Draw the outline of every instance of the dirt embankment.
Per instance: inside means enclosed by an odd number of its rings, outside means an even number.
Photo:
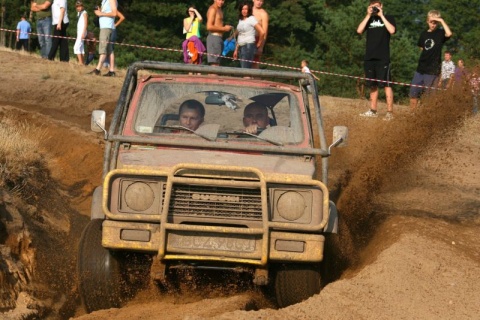
[[[470,117],[470,99],[468,91],[442,93],[424,103],[424,108],[412,116],[405,106],[396,106],[396,118],[391,122],[357,117],[367,106],[366,101],[321,97],[327,130],[336,124],[347,125],[350,130],[349,147],[335,150],[331,161],[330,188],[342,215],[341,233],[328,239],[327,280],[332,281],[317,295],[297,305],[278,310],[256,290],[192,288],[176,295],[163,295],[151,288],[141,293],[123,308],[100,311],[84,316],[76,291],[74,273],[77,241],[88,218],[91,192],[101,181],[102,138],[89,131],[91,109],[104,108],[110,116],[121,87],[122,78],[107,79],[85,75],[89,70],[80,66],[47,61],[14,52],[0,51],[0,119],[13,123],[23,121],[42,132],[39,150],[47,160],[49,173],[39,183],[41,192],[29,199],[17,199],[4,191],[0,204],[0,286],[13,279],[20,296],[12,296],[10,308],[17,308],[0,316],[9,319],[36,318],[66,319],[75,316],[81,319],[126,319],[137,318],[160,319],[381,319],[476,319],[480,313],[477,289],[480,285],[480,245],[477,239],[480,228],[480,182],[479,175],[480,143],[480,119]],[[4,265],[11,267],[5,272]]]

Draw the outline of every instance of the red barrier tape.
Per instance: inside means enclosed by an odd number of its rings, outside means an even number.
[[[420,85],[416,85],[409,83],[390,81],[381,80],[349,75],[330,72],[315,70],[311,69],[310,71],[313,73],[347,78],[359,80],[364,80],[380,82],[397,85],[415,87],[427,89],[440,90],[445,90],[441,88],[424,86]],[[253,63],[257,63],[262,65],[292,70],[301,71],[301,68],[293,67],[282,65],[248,60],[236,59],[230,57],[219,55],[214,54],[210,54],[206,52],[200,52],[200,54],[209,55],[226,59],[250,62]],[[106,42],[111,44],[129,47],[149,49],[172,52],[178,52],[183,53],[183,50],[180,49],[164,48],[149,46],[114,42]],[[76,37],[65,37],[50,35],[43,35],[44,36],[55,38],[63,38],[71,40],[76,40]],[[0,28],[0,32],[1,31],[16,33],[16,31],[7,29]],[[85,39],[84,42],[89,42],[94,41],[99,43],[101,41],[95,40],[91,40]],[[42,35],[42,34],[32,32],[28,35]]]

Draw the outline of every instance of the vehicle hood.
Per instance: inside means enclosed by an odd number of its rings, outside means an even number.
[[[139,168],[163,169],[167,170],[172,167],[178,164],[197,164],[248,167],[253,167],[261,171],[265,174],[289,174],[313,177],[315,170],[313,158],[306,158],[302,156],[268,155],[252,153],[216,151],[157,149],[138,149],[134,150],[121,150],[119,154],[117,166],[120,169],[134,169]]]

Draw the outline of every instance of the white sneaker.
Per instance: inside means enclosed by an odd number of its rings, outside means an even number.
[[[383,119],[383,120],[388,121],[392,120],[394,118],[393,113],[394,112],[387,112],[384,118]]]
[[[378,117],[377,113],[372,111],[371,109],[366,112],[360,114],[360,116],[365,117]]]

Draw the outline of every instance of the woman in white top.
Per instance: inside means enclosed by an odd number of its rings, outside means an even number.
[[[252,1],[244,2],[239,5],[239,21],[236,32],[237,40],[236,48],[233,55],[234,59],[240,59],[241,68],[251,68],[257,48],[261,47],[263,41],[264,31],[252,13]],[[258,42],[256,42],[255,37],[256,33],[258,37]]]
[[[190,6],[187,11],[187,13],[188,17],[183,20],[183,33],[186,34],[186,39],[188,39],[192,36],[194,35],[200,38],[200,24],[203,20],[202,16],[200,14],[195,7],[196,6]]]

